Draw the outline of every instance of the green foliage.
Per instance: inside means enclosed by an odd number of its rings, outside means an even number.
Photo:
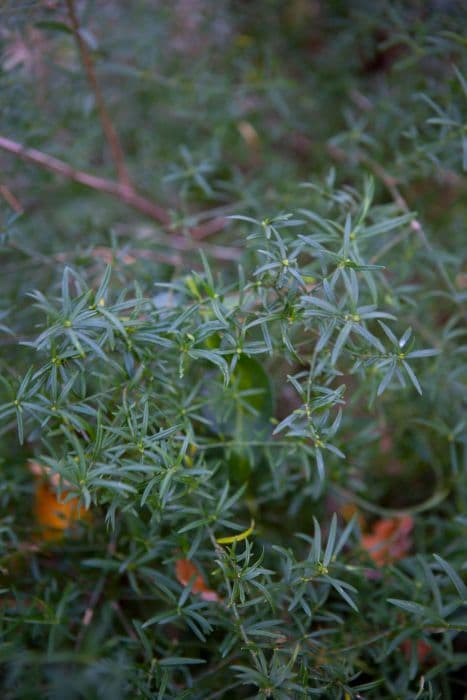
[[[306,2],[180,2],[76,3],[82,38],[88,48],[135,186],[166,206],[171,224],[158,224],[119,201],[2,153],[2,267],[0,393],[2,697],[20,700],[39,698],[203,698],[456,699],[464,687],[460,674],[467,663],[465,557],[465,270],[461,256],[466,216],[465,157],[465,7],[451,0],[430,3]],[[5,107],[1,134],[100,176],[112,177],[112,159],[102,134],[96,97],[85,77],[64,3],[5,3],[1,82]],[[47,468],[62,500],[76,499],[89,515],[62,537],[47,539],[34,510],[36,483],[26,467],[30,458]],[[367,543],[378,525],[398,522],[411,522],[407,541],[396,531],[372,553]],[[218,216],[228,217],[225,227],[194,242],[192,228]],[[176,567],[181,560],[192,560],[196,572],[183,581]]]

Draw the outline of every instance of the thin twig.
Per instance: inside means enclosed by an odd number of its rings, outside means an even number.
[[[217,217],[212,219],[205,224],[192,229],[192,235],[198,240],[205,238],[214,234],[225,228],[227,220],[223,217]]]
[[[249,638],[244,626],[239,612],[235,602],[233,599],[233,593],[229,578],[224,575],[225,583],[230,601],[228,606],[232,611],[236,621],[238,629],[247,649],[251,656],[256,669],[261,672],[261,667],[259,662],[257,653],[253,648],[253,644]],[[207,531],[212,544],[217,555],[222,557],[223,553],[222,547],[218,544],[210,527],[207,527]]]
[[[93,175],[83,171],[77,170],[67,163],[33,148],[28,148],[10,139],[0,136],[0,148],[14,154],[23,159],[97,191],[105,192],[117,197],[129,205],[147,215],[166,226],[170,225],[170,218],[166,210],[137,193],[132,187],[110,180]]]
[[[108,570],[105,570],[99,578],[92,592],[89,602],[82,619],[81,626],[77,634],[75,644],[75,651],[79,650],[84,640],[87,631],[93,619],[96,607],[103,592],[109,572]],[[110,559],[114,555],[117,539],[117,527],[113,532],[106,548],[107,559]]]
[[[196,240],[191,240],[185,236],[174,234],[169,237],[162,233],[155,231],[153,227],[148,227],[145,229],[141,229],[133,235],[140,240],[149,240],[154,244],[160,245],[164,248],[168,246],[175,250],[188,253],[198,249],[198,234],[199,228],[192,229],[188,229]],[[216,244],[203,243],[203,250],[208,254],[215,258],[222,260],[226,260],[237,261],[241,256],[242,252],[240,247],[218,245]],[[116,232],[121,232],[131,234],[131,229],[125,225],[117,225],[115,228]]]
[[[350,154],[334,144],[327,144],[327,150],[333,159],[340,162],[345,161],[354,161],[365,164],[376,178],[380,180],[389,192],[394,202],[400,209],[406,213],[410,213],[411,210],[406,200],[401,193],[397,185],[397,180],[384,169],[385,168],[361,151],[354,151]],[[415,218],[410,223],[411,229],[419,234],[425,246],[430,248],[429,244],[419,220]]]
[[[337,161],[355,161],[358,163],[363,163],[383,184],[391,195],[397,206],[405,213],[410,213],[411,210],[406,200],[400,191],[396,179],[385,170],[385,168],[361,151],[357,150],[351,154],[347,154],[344,150],[332,144],[327,144],[328,153]],[[430,255],[433,263],[437,268],[440,275],[451,293],[455,294],[456,291],[444,268],[443,262],[435,252],[429,241],[422,225],[418,218],[413,218],[410,223],[410,229],[416,233],[423,246]],[[400,234],[392,239],[384,249],[384,254],[406,237]],[[373,262],[378,258],[374,257],[369,262]]]
[[[180,232],[181,228],[176,226],[172,228],[170,215],[164,208],[156,204],[139,193],[131,186],[100,177],[77,169],[63,161],[33,148],[28,148],[19,143],[7,138],[0,136],[0,148],[38,166],[97,191],[103,192],[112,195],[131,207],[175,232]],[[217,217],[199,226],[186,228],[192,237],[198,240],[222,230],[227,226],[229,220],[224,217]]]
[[[93,619],[96,606],[102,593],[107,577],[107,572],[104,572],[98,580],[92,593],[87,607],[84,613],[79,631],[76,637],[75,647],[75,651],[79,650],[84,639],[86,633]]]
[[[20,202],[6,186],[0,184],[0,194],[7,202],[14,211],[19,214],[23,212],[23,208]]]
[[[70,24],[75,38],[88,81],[93,92],[100,120],[105,137],[111,151],[113,161],[117,172],[118,182],[95,176],[83,171],[77,170],[65,162],[34,149],[29,149],[9,139],[0,137],[0,147],[22,158],[96,190],[108,193],[119,198],[127,204],[167,227],[171,225],[171,218],[168,211],[137,192],[131,183],[125,163],[124,153],[120,140],[111,120],[98,82],[92,57],[83,37],[75,7],[75,0],[66,0]],[[224,229],[229,221],[224,217],[218,216],[199,226],[191,227],[187,229],[193,238],[200,240]],[[21,206],[8,190],[1,188],[0,193],[16,211],[22,211]],[[183,227],[173,226],[173,231],[180,231]]]
[[[406,213],[410,213],[411,209],[406,200],[401,193],[397,185],[397,180],[392,176],[378,163],[364,154],[361,154],[361,162],[367,165],[372,173],[381,180],[391,195],[395,203],[400,209]],[[424,245],[427,249],[431,250],[431,247],[426,236],[421,223],[417,218],[413,218],[410,223],[410,227],[414,232],[418,234]]]
[[[75,9],[74,0],[67,0],[68,13],[72,30],[77,44],[86,73],[88,81],[94,94],[99,116],[105,136],[110,148],[117,173],[119,182],[123,185],[129,187],[130,185],[130,180],[125,163],[124,153],[120,140],[107,111],[102,93],[98,83],[94,67],[94,63],[85,41],[83,39],[77,15]]]
[[[128,636],[133,640],[137,640],[137,636],[134,630],[131,626],[124,613],[118,601],[117,600],[113,600],[110,605],[117,615]]]
[[[118,182],[98,177],[76,169],[64,162],[33,149],[27,149],[8,139],[0,138],[0,147],[36,164],[60,174],[91,188],[111,194],[120,198],[128,205],[134,208],[166,226],[170,225],[171,218],[168,212],[162,207],[149,200],[137,192],[131,183],[125,163],[124,153],[120,140],[111,120],[98,82],[92,57],[90,52],[83,38],[75,6],[74,0],[66,0],[70,23],[86,73],[87,79],[93,92],[100,120],[105,137],[111,151],[113,161],[117,172]],[[224,229],[228,222],[224,217],[215,217],[202,225],[194,227],[190,227],[189,232],[193,238],[200,240]],[[0,191],[13,207],[13,201]],[[180,230],[176,226],[173,230]]]
[[[380,248],[378,252],[373,255],[369,260],[370,264],[375,264],[381,259],[385,257],[390,250],[395,247],[406,238],[412,232],[409,230],[404,228],[401,232],[392,238],[384,245]]]

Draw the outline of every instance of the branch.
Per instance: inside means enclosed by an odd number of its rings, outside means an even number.
[[[327,144],[327,150],[331,157],[338,162],[350,162],[355,161],[363,164],[372,172],[375,177],[379,179],[386,188],[397,206],[406,213],[410,213],[411,210],[406,200],[399,190],[397,180],[384,169],[385,168],[361,151],[354,152],[350,155],[339,147],[332,144]],[[427,250],[432,251],[432,248],[427,238],[419,218],[413,218],[410,224],[410,229],[417,234]],[[399,237],[395,237],[385,251],[386,252],[401,240]]]
[[[377,178],[381,181],[391,195],[392,199],[399,208],[406,213],[411,213],[410,207],[398,188],[396,179],[391,175],[378,163],[361,151],[354,152],[350,155],[345,151],[339,147],[328,143],[326,147],[329,154],[332,158],[338,162],[350,162],[355,161],[358,163],[363,163],[373,174]],[[421,232],[422,228],[419,220],[415,218],[410,223],[411,229],[417,232]]]
[[[95,190],[109,194],[119,199],[129,206],[135,209],[161,224],[167,228],[171,228],[171,219],[169,213],[163,208],[140,194],[130,185],[117,182],[96,176],[74,168],[66,162],[32,148],[28,148],[10,139],[0,136],[0,148],[13,154],[27,161]],[[216,217],[199,226],[189,228],[192,237],[198,240],[222,230],[226,227],[229,222],[225,217]],[[182,231],[182,227],[174,227],[171,231],[178,232]]]
[[[67,0],[67,5],[70,22],[86,73],[88,81],[93,91],[100,119],[105,136],[111,150],[112,156],[116,169],[119,182],[123,185],[130,186],[130,179],[125,164],[123,149],[108,113],[105,104],[97,79],[92,58],[81,33],[78,18],[75,11],[74,0]]]
[[[17,214],[23,213],[23,208],[21,204],[18,200],[8,188],[4,185],[0,185],[0,194]]]
[[[328,143],[327,150],[331,157],[338,162],[345,162],[350,163],[354,162],[364,164],[372,172],[375,177],[379,179],[386,188],[397,206],[406,213],[410,213],[411,210],[407,201],[399,189],[397,179],[387,172],[384,167],[363,152],[358,150],[350,155],[339,147]],[[419,219],[414,217],[409,224],[409,230],[415,232],[422,244],[430,255],[441,277],[449,289],[451,293],[455,294],[456,290],[445,271],[443,263],[434,250]],[[397,245],[405,238],[405,231],[391,238],[389,242],[375,255],[371,258],[370,262],[374,263],[384,254]]]
[[[170,217],[166,210],[152,202],[136,192],[133,187],[77,170],[67,163],[33,148],[27,148],[12,140],[0,136],[0,148],[9,152],[25,160],[93,189],[110,194],[119,198],[132,207],[138,210],[166,226],[170,225]]]
[[[66,0],[71,27],[78,47],[88,80],[94,94],[102,127],[107,141],[109,145],[117,172],[118,182],[99,177],[76,169],[67,163],[35,149],[29,148],[11,140],[0,136],[0,148],[14,154],[19,157],[88,187],[117,197],[128,205],[168,228],[171,224],[171,218],[167,210],[138,193],[132,185],[126,168],[123,150],[118,136],[109,117],[96,75],[91,55],[81,33],[74,0]],[[229,221],[223,217],[216,217],[199,226],[189,228],[192,237],[199,240],[224,229]],[[6,188],[0,186],[0,193],[18,213],[21,209],[21,205]],[[181,231],[182,227],[173,226],[172,230]]]

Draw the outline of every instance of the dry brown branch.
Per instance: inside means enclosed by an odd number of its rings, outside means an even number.
[[[128,187],[130,186],[130,180],[125,163],[124,153],[120,140],[107,111],[102,93],[98,83],[94,67],[94,63],[85,41],[83,39],[80,29],[79,21],[75,9],[74,0],[67,0],[68,15],[70,20],[71,27],[77,44],[86,73],[87,78],[95,97],[97,107],[99,116],[106,139],[109,145],[117,173],[118,179],[121,184]]]
[[[23,159],[95,190],[101,191],[117,197],[129,205],[147,215],[166,226],[170,225],[170,218],[166,210],[147,199],[138,193],[130,186],[90,174],[83,171],[77,170],[67,163],[33,148],[28,148],[12,140],[0,136],[0,148],[14,154]]]
[[[81,622],[81,626],[76,637],[75,649],[78,650],[83,642],[87,631],[91,623],[95,613],[95,609],[103,593],[108,575],[108,571],[104,571],[98,580],[90,596],[89,601]],[[115,548],[117,539],[117,531],[115,530],[112,534],[106,549],[107,558],[111,558],[115,552]]]
[[[353,161],[364,164],[377,179],[381,181],[388,191],[396,205],[405,213],[410,213],[411,210],[406,200],[401,193],[398,187],[397,180],[391,175],[378,163],[361,151],[352,152],[351,156],[342,149],[332,144],[327,144],[327,150],[331,157],[338,162],[346,162]],[[417,234],[425,247],[430,248],[430,245],[420,222],[417,218],[413,218],[410,224],[410,229]],[[388,245],[385,250],[385,253],[400,241],[404,236],[400,237],[395,237]]]
[[[229,221],[224,217],[216,217],[202,225],[192,228],[191,231],[193,238],[200,240],[204,238],[212,235],[224,229]]]
[[[70,23],[86,73],[87,78],[94,95],[103,131],[111,151],[118,178],[117,182],[76,169],[67,163],[36,149],[28,148],[8,138],[0,137],[0,148],[37,165],[93,189],[118,197],[121,201],[174,231],[180,231],[181,227],[171,226],[171,218],[167,210],[137,192],[131,183],[125,163],[124,152],[117,133],[109,116],[97,78],[92,57],[81,32],[74,0],[66,0]],[[186,228],[194,239],[200,240],[226,228],[227,219],[218,216],[199,226]],[[0,185],[0,193],[18,214],[23,210],[20,204],[6,188]]]
[[[180,232],[180,227],[171,227],[171,221],[169,213],[163,208],[137,192],[131,185],[127,185],[94,175],[77,169],[63,161],[33,148],[28,148],[10,139],[0,136],[0,148],[36,165],[95,190],[109,194],[119,199],[129,206],[137,210],[166,227],[176,232]],[[187,228],[192,237],[198,240],[224,229],[229,221],[224,217],[216,217],[199,226]]]
[[[127,236],[132,236],[141,241],[145,241],[149,240],[153,245],[157,245],[164,250],[168,247],[189,254],[193,251],[199,249],[198,240],[181,235],[178,235],[180,231],[171,231],[170,236],[162,231],[158,231],[151,225],[138,227],[136,231],[134,226],[123,224],[117,224],[112,228],[117,234],[121,234]],[[239,260],[243,252],[240,247],[221,245],[203,242],[203,250],[209,255],[220,260],[231,261]],[[200,229],[190,229],[192,233],[197,231]],[[131,253],[136,254],[133,248]],[[227,223],[227,220],[225,220],[224,227]]]
[[[113,600],[110,604],[112,608],[115,612],[126,632],[129,638],[133,640],[137,640],[137,636],[134,630],[125,615],[120,604],[117,600]]]
[[[120,263],[127,265],[133,264],[139,259],[147,259],[153,261],[175,266],[182,264],[182,258],[178,253],[172,254],[146,249],[131,249],[125,252],[115,251],[108,247],[102,246],[97,246],[86,251],[90,257],[102,261],[107,264],[112,264],[115,259]],[[53,259],[62,263],[67,263],[76,256],[81,256],[83,252],[59,252],[54,255]]]
[[[23,212],[23,208],[21,204],[18,200],[8,188],[4,185],[0,185],[0,194],[6,201],[15,212],[19,214]]]

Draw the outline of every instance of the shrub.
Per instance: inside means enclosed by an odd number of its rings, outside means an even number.
[[[5,698],[345,698],[456,698],[462,687],[457,675],[465,662],[465,454],[463,370],[465,277],[460,254],[466,202],[462,168],[463,53],[458,22],[466,13],[455,3],[443,3],[443,12],[395,5],[341,7],[340,3],[260,3],[239,9],[228,2],[133,6],[117,2],[88,10],[70,1],[8,12],[2,81],[26,108],[9,105],[1,147],[28,161],[41,200],[36,208],[15,159],[8,157],[11,181],[1,191],[5,200],[1,403],[2,465],[2,691]],[[118,179],[88,180],[91,160],[115,165]],[[156,103],[162,121],[159,135],[141,126]],[[54,118],[65,133],[55,135],[46,106],[64,90]],[[29,92],[42,60],[38,91],[45,103],[33,110]],[[83,119],[81,155],[65,141]],[[106,105],[99,81],[123,110],[117,114]],[[119,81],[130,75],[133,102],[124,99]],[[308,114],[322,116],[315,133],[307,125]],[[115,47],[101,28],[114,21]],[[152,174],[147,171],[156,154],[163,160]],[[65,84],[64,70],[71,73],[77,92]],[[26,64],[27,51],[36,51],[36,63]],[[302,26],[315,15],[310,37]],[[138,50],[136,63],[128,54],[128,44]],[[185,116],[193,120],[182,137]],[[220,40],[229,48],[219,57]],[[107,144],[103,151],[99,118]]]

